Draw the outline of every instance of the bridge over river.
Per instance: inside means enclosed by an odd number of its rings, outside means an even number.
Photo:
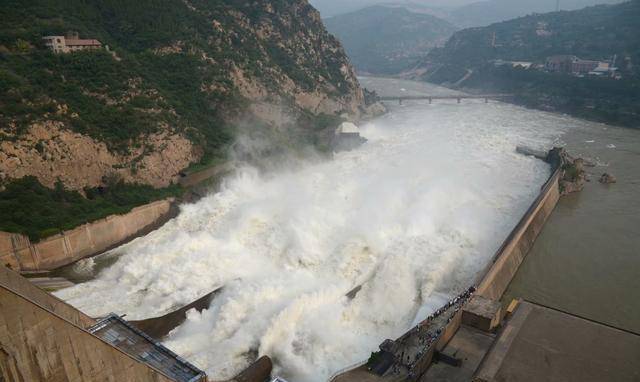
[[[499,100],[509,98],[514,96],[514,94],[485,94],[481,95],[463,94],[458,94],[454,95],[418,95],[396,96],[384,96],[378,97],[378,101],[399,101],[400,105],[404,100],[428,100],[430,104],[435,100],[456,100],[459,104],[464,99],[484,99],[486,104],[490,99],[495,100]]]

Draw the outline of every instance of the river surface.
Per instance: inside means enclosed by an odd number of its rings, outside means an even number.
[[[598,166],[587,169],[591,179],[582,192],[562,198],[507,291],[505,300],[519,297],[621,328],[640,333],[640,130],[621,128],[586,122],[570,125],[570,129],[562,138],[571,154],[589,159]],[[617,176],[618,183],[610,185],[599,184],[598,179],[605,171]]]
[[[132,319],[158,316],[193,301],[219,287],[224,287],[207,311],[190,313],[187,320],[164,340],[165,345],[203,369],[215,380],[232,377],[260,354],[272,357],[278,374],[299,382],[324,380],[336,370],[367,358],[384,339],[398,336],[469,285],[533,201],[551,172],[548,164],[516,153],[518,144],[544,150],[553,146],[570,125],[582,123],[568,118],[496,102],[466,101],[459,105],[454,101],[408,101],[401,105],[390,104],[390,113],[360,126],[368,142],[355,151],[339,153],[332,160],[295,160],[285,169],[265,173],[246,165],[224,181],[220,190],[193,204],[183,205],[179,216],[154,232],[117,249],[97,260],[88,260],[77,265],[90,270],[97,262],[103,265],[94,279],[56,293],[94,317],[115,311]],[[363,84],[385,95],[414,94],[452,94],[448,90],[421,83],[382,79],[362,78]],[[363,287],[353,299],[345,296],[358,285]]]

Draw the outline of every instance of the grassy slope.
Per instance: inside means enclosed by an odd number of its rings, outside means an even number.
[[[132,2],[115,0],[88,2],[77,0],[55,1],[36,0],[18,1],[9,0],[0,10],[0,17],[3,21],[0,31],[0,44],[6,48],[0,55],[0,123],[5,125],[15,120],[21,128],[44,117],[44,113],[54,111],[57,104],[67,104],[71,111],[78,114],[77,119],[67,115],[52,117],[62,120],[75,130],[107,142],[112,149],[125,150],[130,140],[156,129],[159,122],[165,122],[176,129],[189,131],[197,138],[204,139],[208,154],[214,155],[230,137],[219,117],[220,109],[238,104],[236,99],[223,99],[220,94],[203,94],[199,88],[201,83],[209,83],[224,76],[223,68],[212,65],[202,65],[195,55],[173,55],[159,56],[152,54],[152,49],[187,39],[196,47],[206,45],[206,19],[173,1],[152,2],[145,0]],[[78,30],[81,36],[96,38],[116,51],[122,61],[115,61],[108,52],[53,55],[42,48],[41,35],[60,34],[67,30]],[[115,100],[123,99],[130,89],[130,79],[141,79],[141,88],[158,90],[157,96],[142,95],[128,102],[109,104],[89,93],[97,93]],[[32,46],[21,52],[20,43],[25,41]],[[145,109],[158,108],[162,113],[146,113]]]

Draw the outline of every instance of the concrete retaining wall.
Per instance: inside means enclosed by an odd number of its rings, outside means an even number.
[[[138,235],[158,226],[173,216],[173,205],[174,199],[170,198],[135,208],[129,213],[122,215],[115,215],[93,222],[45,239],[33,245],[25,235],[0,232],[0,264],[22,272],[51,270],[74,262],[83,258],[98,254],[123,243]]]
[[[517,272],[519,267],[557,204],[560,197],[559,181],[563,171],[557,168],[542,188],[539,195],[496,253],[492,261],[479,276],[474,285],[478,285],[475,294],[493,300],[499,300],[506,290],[509,284]],[[460,310],[455,317],[445,328],[436,346],[436,350],[442,350],[455,334],[461,326],[464,310]]]
[[[0,380],[10,382],[26,381],[67,382],[120,381],[143,382],[167,382],[172,381],[152,368],[138,361],[116,348],[89,333],[82,328],[9,288],[0,284]]]
[[[538,196],[514,229],[503,243],[483,272],[481,272],[476,281],[477,288],[475,294],[489,299],[499,301],[518,270],[520,266],[558,202],[560,197],[559,181],[562,175],[562,169],[556,168],[551,176],[542,188]],[[462,323],[461,319],[455,319],[447,325],[444,332],[450,335],[443,335],[438,343],[438,350],[444,347],[458,330]],[[461,317],[463,310],[459,312]]]
[[[554,209],[560,197],[559,181],[563,171],[557,167],[542,188],[538,196],[517,225],[495,254],[492,260],[478,277],[473,285],[477,285],[476,294],[492,300],[499,300],[504,293],[543,227],[546,221]],[[422,358],[415,371],[416,377],[420,377],[430,365],[435,350],[441,351],[448,343],[458,330],[462,323],[462,316],[465,310],[460,310],[446,327],[438,340],[436,346],[431,348]],[[362,366],[354,365],[353,368],[346,369],[333,375],[329,382],[342,381],[343,377],[362,369],[362,375],[370,376]],[[358,380],[347,377],[343,380]]]
[[[82,312],[63,301],[41,289],[19,274],[0,265],[0,286],[7,288],[27,298],[37,304],[61,317],[79,327],[85,328],[95,324],[95,320]],[[3,312],[5,313],[11,312],[10,310]]]
[[[559,182],[561,170],[557,169],[543,187],[538,197],[497,252],[492,261],[482,273],[479,278],[476,294],[489,299],[497,300],[501,298],[542,229],[546,221],[554,209],[560,197]]]

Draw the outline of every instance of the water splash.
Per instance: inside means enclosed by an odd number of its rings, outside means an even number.
[[[135,319],[156,316],[186,304],[222,285],[224,290],[203,313],[190,312],[187,321],[171,333],[165,344],[206,371],[214,380],[232,377],[259,354],[272,356],[279,374],[297,381],[321,381],[337,369],[367,358],[383,339],[396,337],[448,298],[463,290],[492,254],[534,198],[550,172],[547,164],[515,153],[515,146],[547,147],[559,136],[556,117],[507,105],[469,102],[463,105],[438,104],[428,108],[418,103],[404,105],[401,113],[393,112],[361,128],[369,142],[358,150],[337,155],[333,161],[307,163],[292,170],[266,174],[246,166],[224,182],[220,191],[183,208],[179,216],[158,230],[116,250],[123,255],[93,281],[62,291],[57,295],[95,316],[114,311]],[[351,299],[345,295],[359,284],[363,288]]]

